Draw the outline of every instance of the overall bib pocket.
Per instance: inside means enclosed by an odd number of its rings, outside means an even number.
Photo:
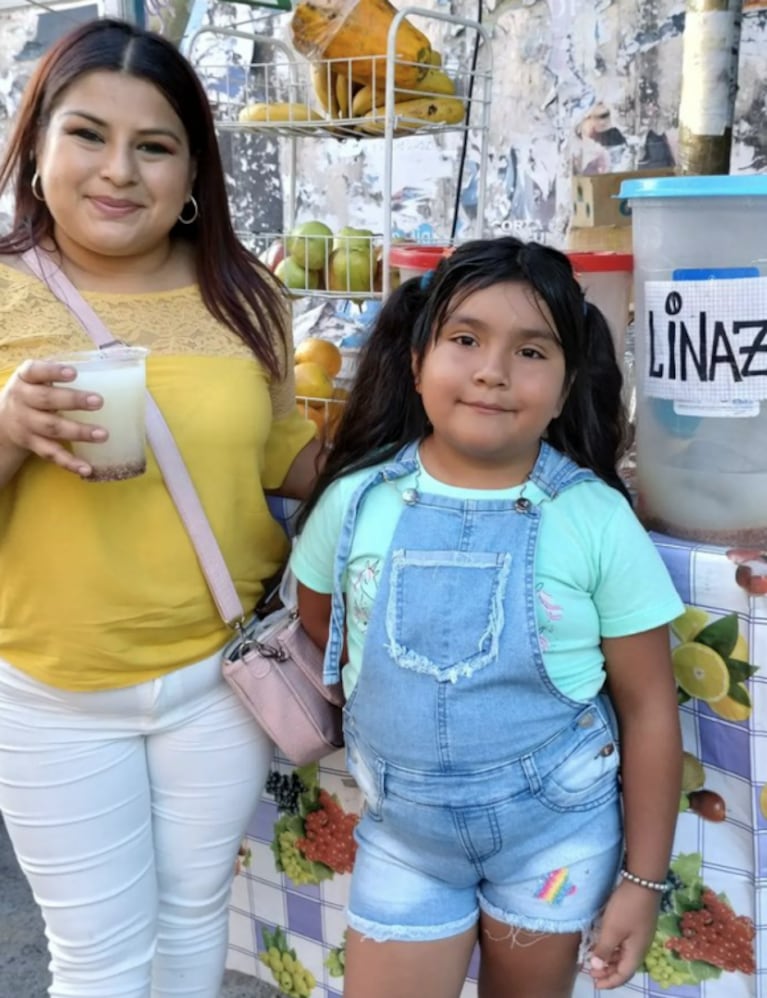
[[[391,581],[386,609],[386,631],[391,656],[400,667],[432,676],[441,681],[455,682],[462,676],[469,676],[497,659],[500,637],[504,623],[504,602],[511,564],[511,554],[507,552],[464,552],[452,550],[414,551],[400,549],[392,552]],[[432,618],[426,620],[419,609],[426,602],[435,609]]]

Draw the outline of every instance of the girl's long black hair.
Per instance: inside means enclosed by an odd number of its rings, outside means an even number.
[[[534,242],[525,243],[513,237],[467,241],[441,262],[429,280],[413,277],[392,293],[381,310],[360,359],[357,374],[327,462],[299,518],[300,527],[325,489],[341,475],[387,460],[407,443],[427,436],[431,429],[414,381],[413,366],[418,369],[430,344],[438,337],[447,317],[470,293],[503,282],[519,282],[530,286],[549,308],[563,352],[569,389],[561,414],[548,425],[547,442],[629,498],[616,466],[626,441],[626,422],[622,396],[622,375],[616,359],[613,339],[603,314],[586,301],[566,254]]]

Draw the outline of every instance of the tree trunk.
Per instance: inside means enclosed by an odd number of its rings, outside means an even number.
[[[683,47],[682,87],[679,117],[679,173],[695,175],[729,174],[733,116],[737,82],[742,0],[687,0]]]

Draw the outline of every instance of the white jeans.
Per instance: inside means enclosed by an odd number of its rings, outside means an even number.
[[[226,958],[229,892],[239,845],[266,779],[272,754],[272,744],[220,678],[220,653],[158,680],[115,691],[69,693],[38,683],[0,660],[0,806],[13,846],[43,913],[50,950],[53,981],[49,995],[59,998],[218,998]]]

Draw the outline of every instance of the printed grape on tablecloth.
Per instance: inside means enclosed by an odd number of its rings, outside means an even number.
[[[767,998],[767,573],[767,552],[706,547],[653,535],[688,610],[672,625],[674,666],[678,684],[685,752],[684,787],[670,873],[671,890],[664,896],[658,930],[642,972],[627,985],[609,993],[620,998]],[[269,981],[293,998],[340,998],[342,992],[344,912],[354,851],[353,832],[361,804],[359,793],[345,770],[342,751],[313,766],[297,770],[277,757],[264,798],[249,830],[231,900],[229,966]],[[475,959],[460,998],[477,998]],[[598,993],[582,974],[574,998],[594,998]]]

